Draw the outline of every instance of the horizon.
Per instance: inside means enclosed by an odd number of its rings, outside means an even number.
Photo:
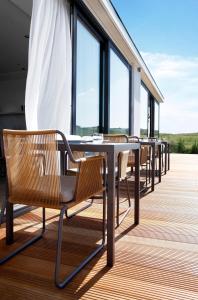
[[[176,133],[170,132],[172,133],[168,132],[160,132],[160,135],[166,134],[169,135],[198,135],[198,132],[184,132]]]

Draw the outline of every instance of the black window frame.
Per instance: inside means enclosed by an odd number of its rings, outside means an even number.
[[[153,122],[153,136],[159,138],[160,134],[160,103],[155,99],[153,99],[153,104],[154,102],[153,107],[154,105],[153,117],[154,121]],[[155,107],[156,103],[158,106],[158,134],[156,134],[155,123]]]
[[[129,70],[129,126],[128,124],[129,131],[129,135],[133,134],[132,133],[132,118],[133,114],[132,91],[132,67],[130,64],[111,39],[85,5],[81,0],[78,0],[71,4],[71,20],[72,48],[72,105],[71,128],[71,133],[76,135],[76,90],[77,56],[77,20],[79,19],[85,27],[100,43],[100,68],[99,99],[99,132],[104,133],[109,133],[110,97],[110,49],[113,49],[118,56],[121,61],[126,65]]]
[[[85,28],[100,44],[100,57],[99,90],[99,132],[103,132],[104,122],[103,117],[103,113],[104,107],[103,109],[104,89],[104,79],[103,81],[104,75],[104,61],[105,57],[104,55],[105,41],[102,35],[91,25],[89,21],[79,8],[78,9],[74,4],[73,8],[72,37],[72,50],[73,48],[72,55],[72,107],[71,128],[71,132],[72,134],[76,134],[76,91],[77,83],[76,85],[77,75],[77,24],[78,20],[80,21]]]
[[[141,86],[146,90],[148,94],[147,109],[147,135],[145,136],[150,137],[151,137],[152,128],[153,120],[153,115],[152,110],[153,112],[152,103],[152,98],[151,100],[152,95],[151,95],[150,91],[142,80],[141,81]],[[141,137],[141,132],[140,135]],[[140,100],[141,102],[141,99]],[[141,131],[141,128],[140,129]]]
[[[129,74],[129,89],[128,108],[129,112],[128,119],[128,134],[131,135],[132,133],[132,111],[133,107],[132,102],[132,67],[127,60],[119,50],[115,44],[111,41],[109,41],[109,50],[108,48],[109,54],[109,74],[108,78],[109,88],[108,107],[108,132],[109,134],[110,126],[110,86],[110,67],[111,69],[110,62],[110,50],[113,50],[114,52],[123,64],[127,67]]]
[[[160,135],[160,104],[155,98],[147,87],[145,83],[142,81],[141,80],[141,85],[145,88],[148,93],[148,105],[147,109],[148,113],[147,116],[147,136],[151,138],[153,137],[157,137],[157,139]],[[155,103],[157,103],[159,108],[158,111],[158,131],[158,135],[155,134]],[[149,120],[149,116],[150,118],[150,128],[149,128],[148,129]],[[150,129],[150,136],[149,134],[148,136],[148,131]]]

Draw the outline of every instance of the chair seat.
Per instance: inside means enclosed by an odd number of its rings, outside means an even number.
[[[20,186],[14,189],[14,194],[9,196],[9,201],[12,203],[22,203],[28,205],[35,205],[33,206],[41,205],[42,207],[42,197],[44,200],[46,199],[53,196],[48,193],[46,193],[46,187],[49,187],[50,183],[51,185],[53,181],[51,176],[45,175],[47,176],[41,176],[39,180],[40,180],[40,187],[41,185],[40,191],[36,190],[35,191],[33,187],[27,189],[27,194]],[[61,189],[60,198],[62,203],[64,204],[69,202],[73,200],[74,199],[74,195],[76,184],[76,176],[61,176],[60,179]],[[39,199],[37,202],[37,197],[39,194]]]
[[[61,176],[61,194],[62,202],[65,203],[72,201],[74,197],[75,188],[76,184],[76,176]]]

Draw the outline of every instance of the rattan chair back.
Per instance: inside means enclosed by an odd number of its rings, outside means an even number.
[[[127,167],[128,163],[129,151],[123,151],[119,153],[118,158],[118,178],[122,180],[124,180],[127,176]]]
[[[123,134],[104,134],[104,140],[108,141],[110,143],[126,143],[128,142],[128,138],[127,135]]]
[[[36,205],[46,207],[59,207],[61,187],[60,180],[60,167],[57,149],[57,133],[54,131],[39,131],[35,132],[23,131],[18,131],[4,130],[3,134],[4,142],[4,149],[6,161],[9,192],[9,201],[13,203],[21,203],[29,205]]]
[[[146,164],[148,159],[149,154],[149,150],[148,146],[141,146],[140,162],[141,165]]]

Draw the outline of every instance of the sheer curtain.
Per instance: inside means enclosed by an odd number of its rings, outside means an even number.
[[[70,134],[71,106],[71,47],[70,24],[70,9],[67,0],[33,0],[33,6],[30,31],[29,48],[28,74],[26,84],[25,107],[26,125],[28,130],[47,129],[58,129],[62,131],[66,134]]]

